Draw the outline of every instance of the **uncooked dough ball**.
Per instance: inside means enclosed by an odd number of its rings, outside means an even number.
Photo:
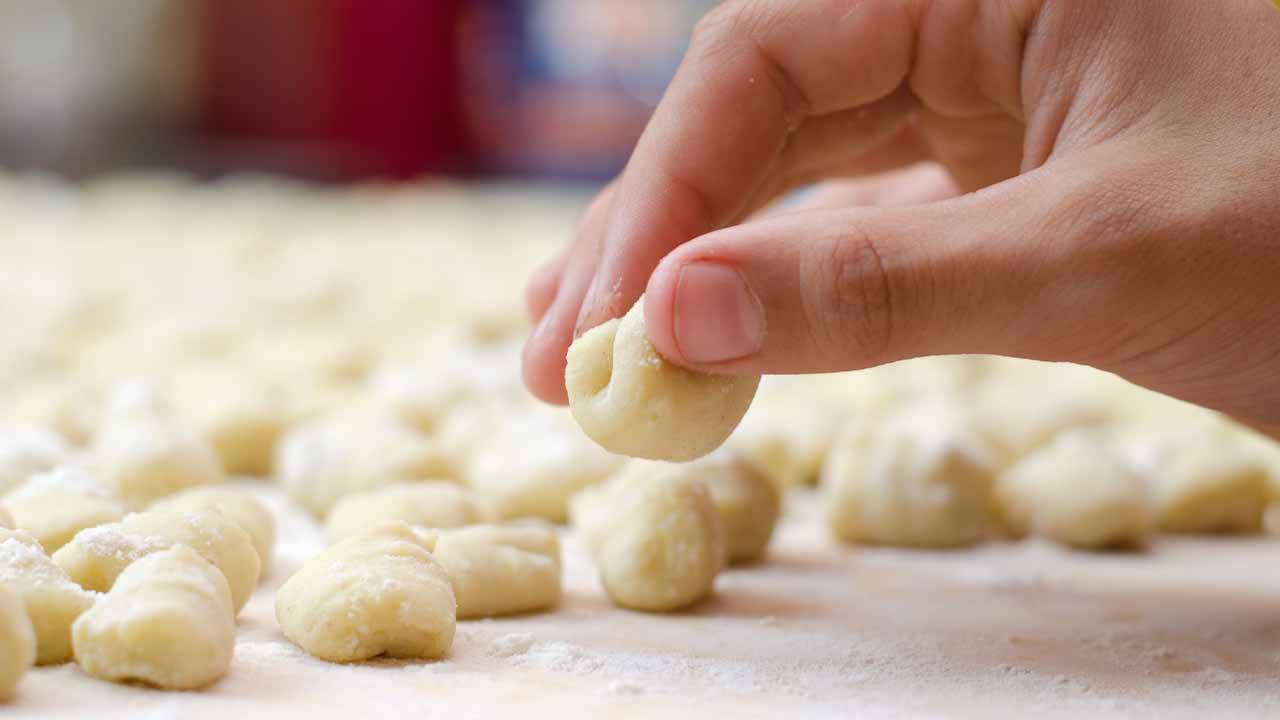
[[[14,526],[14,521],[12,515],[4,504],[0,504],[0,528],[7,528],[12,529]]]
[[[837,441],[827,461],[822,480],[829,526],[838,537],[853,542],[919,547],[951,547],[972,544],[985,538],[999,525],[991,500],[995,468],[990,448],[966,426],[963,419],[946,407],[919,407],[880,422],[859,423],[847,429]]]
[[[231,475],[266,476],[271,474],[276,443],[292,420],[292,414],[285,396],[266,382],[256,382],[239,374],[233,375],[208,371],[189,373],[178,384],[178,403],[185,418],[189,419],[196,433],[213,449],[225,471]]]
[[[1097,371],[1072,365],[1035,363],[1009,379],[998,374],[977,393],[971,418],[976,428],[995,453],[994,459],[1002,468],[1049,442],[1058,433],[1073,429],[1099,427],[1112,420],[1116,413],[1114,403],[1109,399],[1110,377]]]
[[[377,414],[358,414],[351,417],[341,417],[318,421],[291,430],[282,440],[277,450],[276,467],[280,481],[292,499],[317,516],[324,516],[341,497],[397,483],[450,477],[454,471],[430,438],[407,427],[391,417]]]
[[[33,662],[36,654],[36,644],[33,630],[20,600],[4,584],[0,583],[0,701],[6,701],[12,698],[19,682]]]
[[[513,409],[510,415],[495,418],[486,437],[473,448],[464,465],[465,482],[493,509],[499,519],[534,517],[562,523],[567,516],[569,499],[578,491],[604,480],[623,464],[623,458],[606,452],[583,435],[566,411],[543,408],[517,410]]]
[[[725,558],[723,527],[706,485],[683,472],[673,471],[637,478],[619,477],[607,489],[593,490],[574,500],[574,517],[596,559],[604,587],[613,603],[636,610],[662,612],[683,609],[709,596]]]
[[[37,538],[44,549],[51,553],[59,549],[81,530],[120,520],[126,514],[122,502],[84,468],[72,465],[66,465],[33,476],[6,497],[5,501],[11,510],[15,526],[29,532]]]
[[[35,474],[50,469],[70,459],[70,451],[65,441],[58,434],[35,428],[20,427],[0,430],[0,497]]]
[[[284,636],[315,657],[334,662],[361,661],[381,655],[400,658],[439,658],[448,652],[455,632],[457,607],[448,575],[408,526],[398,523],[338,542],[311,560],[281,586],[276,595],[276,615]]]
[[[648,339],[644,320],[642,296],[623,318],[612,320],[585,333],[571,345],[567,355],[566,385],[571,411],[587,435],[613,453],[658,460],[687,461],[705,455],[721,445],[735,429],[750,405],[760,380],[759,376],[732,376],[697,373],[672,365],[659,355]]]
[[[37,540],[23,531],[0,530],[0,584],[9,586],[23,601],[37,639],[37,664],[54,664],[70,660],[72,654],[70,628],[78,616],[93,605],[95,596],[77,585],[46,555]]]
[[[262,576],[266,574],[272,558],[275,539],[275,520],[269,509],[251,492],[245,489],[222,485],[191,488],[169,496],[154,504],[150,509],[185,512],[197,511],[211,508],[220,511],[237,524],[248,534],[260,559]]]
[[[1139,544],[1147,537],[1151,525],[1145,486],[1128,461],[1095,432],[1076,430],[1061,434],[1047,445],[1029,454],[1001,474],[996,481],[995,496],[1009,530],[1016,535],[1035,534],[1069,546],[1089,549]]]
[[[75,622],[72,629],[75,658],[81,669],[92,677],[115,682],[141,681],[165,689],[192,689],[206,686],[226,674],[233,656],[235,621],[228,583],[222,573],[192,549],[180,544],[138,560],[122,572],[110,592]]]
[[[331,510],[326,521],[326,534],[330,542],[335,542],[390,522],[400,521],[410,525],[432,528],[452,528],[484,522],[489,514],[469,490],[446,481],[419,483],[402,483],[344,497]]]
[[[1262,530],[1264,513],[1268,502],[1267,473],[1264,463],[1236,436],[1237,431],[1221,427],[1204,427],[1191,432],[1172,431],[1162,436],[1135,444],[1133,458],[1147,481],[1157,528],[1170,533],[1256,533]]]
[[[256,587],[260,573],[260,560],[249,535],[232,518],[212,508],[189,512],[154,510],[128,515],[122,521],[84,530],[53,555],[54,561],[77,583],[85,589],[103,592],[110,590],[121,572],[138,559],[178,544],[187,545],[223,572],[230,588],[234,609],[239,612]]]
[[[559,546],[555,531],[548,527],[533,525],[476,525],[470,527],[440,530],[435,541],[433,555],[448,574],[457,602],[458,619],[490,617],[545,610],[558,604],[561,592]]]
[[[781,511],[781,493],[776,483],[755,464],[736,451],[723,448],[699,459],[685,464],[673,464],[654,461],[635,460],[623,472],[624,482],[643,482],[644,478],[660,473],[681,473],[706,484],[724,530],[727,559],[730,563],[754,562],[763,556]]]
[[[192,433],[168,419],[145,415],[110,421],[94,441],[90,456],[91,467],[107,488],[120,498],[129,510],[141,510],[160,498],[190,487],[224,482],[226,478],[217,457],[210,446]]]

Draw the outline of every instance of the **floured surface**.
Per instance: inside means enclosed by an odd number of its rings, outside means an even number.
[[[566,602],[556,614],[461,623],[450,657],[438,662],[377,661],[357,666],[331,665],[306,656],[280,636],[273,613],[274,589],[323,545],[319,528],[267,486],[258,486],[281,520],[276,567],[241,616],[235,660],[229,675],[204,693],[170,693],[98,682],[82,675],[74,664],[35,670],[22,681],[17,702],[2,709],[5,718],[197,718],[506,717],[704,717],[714,712],[729,717],[990,718],[1229,717],[1235,719],[1280,717],[1280,544],[1275,540],[1160,540],[1149,554],[1073,554],[1043,543],[996,544],[970,551],[934,552],[845,548],[827,538],[808,492],[788,495],[788,514],[766,565],[722,574],[716,598],[689,614],[666,617],[625,612],[609,606],[576,537],[565,538]]]

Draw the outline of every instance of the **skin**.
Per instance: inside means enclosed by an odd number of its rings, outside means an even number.
[[[524,350],[525,383],[543,401],[565,403],[564,356],[574,336],[625,311],[644,292],[646,320],[653,345],[672,363],[703,371],[754,374],[843,371],[925,354],[986,353],[1094,365],[1153,389],[1228,413],[1275,435],[1280,424],[1280,194],[1280,12],[1265,0],[1122,2],[1091,0],[732,0],[717,7],[696,27],[687,55],[623,172],[588,208],[570,246],[533,276],[527,296],[536,327]],[[813,182],[824,183],[799,205],[766,210],[782,193]]]

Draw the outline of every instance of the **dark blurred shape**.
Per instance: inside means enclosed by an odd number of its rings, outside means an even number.
[[[599,179],[620,170],[684,51],[691,26],[713,0],[155,0],[7,0],[0,4],[0,162],[13,167],[46,167],[77,175],[135,166],[171,166],[209,176],[240,171],[270,171],[318,179],[405,178],[423,174],[528,175]]]
[[[424,173],[452,173],[467,169],[469,153],[459,108],[456,31],[462,0],[276,0],[213,0],[207,5],[209,59],[204,129],[229,166],[279,170],[334,179],[367,176],[402,178]]]

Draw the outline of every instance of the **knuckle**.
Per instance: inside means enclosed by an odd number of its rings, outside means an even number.
[[[818,254],[819,267],[813,269],[812,277],[822,278],[807,301],[806,313],[811,331],[819,344],[854,357],[861,364],[875,364],[888,356],[894,333],[894,307],[895,293],[881,250],[873,236],[864,230],[856,228],[834,241],[827,252]]]

